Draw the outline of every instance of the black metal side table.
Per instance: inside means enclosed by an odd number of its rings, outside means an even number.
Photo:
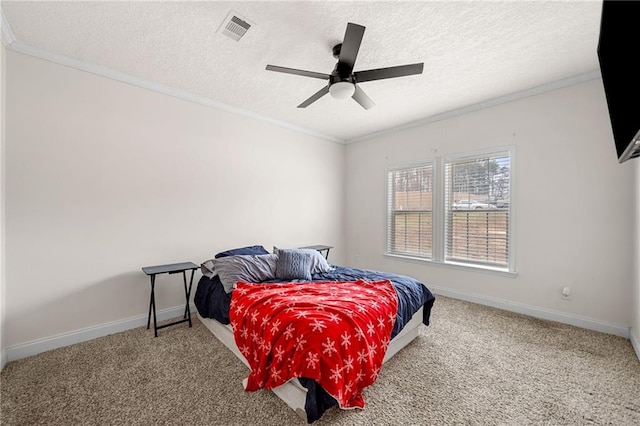
[[[191,316],[189,302],[193,279],[195,271],[199,266],[191,262],[178,263],[145,267],[141,268],[145,274],[150,276],[151,288],[151,292],[147,328],[150,329],[150,318],[153,311],[154,331],[154,336],[157,337],[157,332],[159,329],[189,321],[189,327],[192,327]],[[182,273],[183,277],[186,304],[183,319],[167,324],[161,326],[157,326],[156,315],[155,292],[155,279],[157,275],[166,273],[171,274]],[[187,286],[186,271],[191,270],[191,276],[188,288]]]
[[[311,245],[313,246],[300,247],[303,249],[311,249],[316,250],[322,254],[325,250],[326,252],[324,255],[326,260],[327,259],[328,261],[328,257],[330,249],[334,247],[333,246],[323,245]]]

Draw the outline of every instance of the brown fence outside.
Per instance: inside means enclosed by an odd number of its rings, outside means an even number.
[[[433,198],[431,192],[411,191],[397,191],[394,195],[394,203],[393,210],[432,210],[432,202]]]
[[[491,210],[455,211],[449,211],[447,225],[449,230],[446,251],[446,260],[464,260],[504,266],[508,265],[508,209],[492,209]]]
[[[508,209],[489,209],[487,210],[462,210],[448,211],[446,253],[446,260],[469,261],[504,266],[508,265]],[[410,254],[421,256],[430,257],[432,253],[432,212],[421,210],[392,210],[390,252]]]
[[[432,252],[432,213],[423,211],[411,211],[403,210],[393,212],[392,226],[391,247],[391,252],[396,252],[416,255],[430,257]]]

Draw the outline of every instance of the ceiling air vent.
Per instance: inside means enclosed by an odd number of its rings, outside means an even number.
[[[239,41],[251,27],[251,24],[245,19],[240,17],[238,14],[231,12],[226,18],[221,27],[221,33],[233,39],[234,40]]]

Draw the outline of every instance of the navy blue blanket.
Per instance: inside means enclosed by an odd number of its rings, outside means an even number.
[[[429,325],[429,321],[431,308],[435,299],[432,293],[420,282],[412,278],[405,276],[391,273],[335,266],[334,270],[326,273],[316,274],[312,277],[314,281],[353,281],[362,278],[368,281],[375,281],[387,279],[391,281],[398,295],[398,312],[396,321],[391,338],[395,337],[412,317],[414,313],[418,311],[420,307],[425,306],[423,320],[424,325]]]
[[[430,312],[436,297],[420,282],[412,278],[401,275],[376,271],[335,266],[333,271],[312,275],[313,281],[354,281],[358,279],[373,281],[387,279],[391,281],[398,295],[398,312],[395,325],[392,334],[392,338],[396,336],[419,309],[424,306],[423,317],[423,323],[429,326]],[[204,276],[199,281],[194,298],[194,302],[201,316],[207,318],[213,318],[224,324],[229,324],[229,310],[231,295],[226,293],[217,275],[212,278]],[[306,404],[307,421],[311,423],[320,418],[324,411],[337,403],[334,398],[327,394],[315,381],[302,378],[298,380],[308,389]]]
[[[203,275],[198,283],[194,299],[195,304],[199,314],[205,318],[213,318],[223,324],[230,324],[229,314],[229,310],[231,298],[231,294],[226,293],[220,280],[218,274],[211,278]]]

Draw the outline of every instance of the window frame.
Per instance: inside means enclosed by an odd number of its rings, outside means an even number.
[[[459,269],[494,272],[499,274],[516,275],[515,221],[516,198],[516,157],[515,146],[502,146],[492,148],[442,156],[419,162],[402,164],[387,167],[385,171],[386,211],[384,247],[384,255],[389,257],[422,262]],[[509,203],[507,233],[507,266],[502,266],[470,261],[446,260],[446,217],[447,213],[446,198],[447,189],[445,176],[446,166],[449,162],[495,156],[499,154],[508,154],[509,160]],[[414,168],[428,166],[432,167],[433,190],[432,201],[432,240],[431,244],[432,250],[431,257],[416,255],[391,251],[391,234],[390,230],[391,210],[389,175],[392,172]]]

